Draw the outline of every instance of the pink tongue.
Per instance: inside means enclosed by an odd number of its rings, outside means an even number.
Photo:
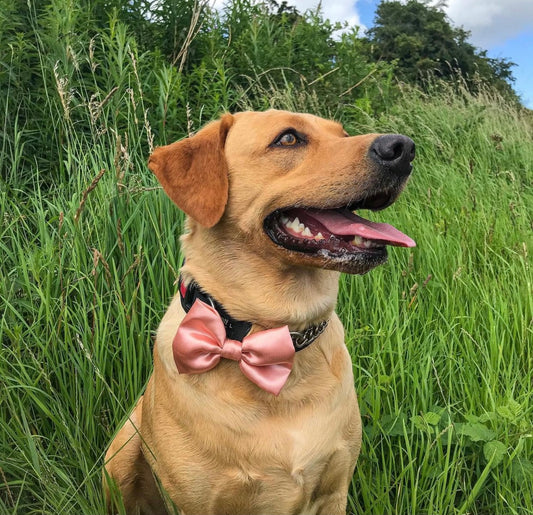
[[[307,210],[307,213],[325,227],[330,233],[341,236],[357,236],[371,240],[378,240],[394,246],[411,247],[417,246],[415,241],[394,227],[388,224],[369,221],[347,210],[342,211],[334,210]]]

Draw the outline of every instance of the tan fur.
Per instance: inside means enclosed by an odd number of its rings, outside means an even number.
[[[167,497],[169,513],[173,502],[181,514],[345,514],[347,494],[361,442],[361,422],[354,388],[351,359],[344,344],[343,328],[335,312],[339,272],[324,269],[322,261],[288,252],[272,243],[262,230],[263,219],[275,209],[293,206],[334,207],[346,205],[362,192],[371,191],[375,177],[365,155],[376,135],[348,137],[339,124],[310,115],[269,111],[226,115],[190,138],[156,150],[149,162],[168,194],[189,216],[182,244],[187,261],[181,272],[186,281],[193,278],[228,310],[234,318],[254,322],[253,331],[286,325],[292,330],[300,330],[319,321],[330,319],[327,329],[309,348],[295,354],[294,367],[284,388],[277,397],[261,390],[243,376],[235,362],[224,360],[215,368],[201,375],[179,375],[172,357],[172,341],[184,313],[178,297],[173,300],[158,329],[154,354],[154,371],[141,402],[114,439],[106,455],[106,471],[121,490],[128,513],[166,513],[151,472],[158,478]],[[308,144],[301,148],[273,150],[269,145],[281,131],[291,126],[307,135]]]

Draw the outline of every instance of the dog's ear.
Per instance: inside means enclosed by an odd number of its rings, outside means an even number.
[[[213,227],[223,215],[228,198],[228,170],[224,152],[224,147],[227,134],[233,122],[233,116],[225,113],[220,120],[210,123],[193,136],[166,146],[156,148],[149,159],[148,166],[155,174],[167,194],[174,203],[188,215],[205,227]]]

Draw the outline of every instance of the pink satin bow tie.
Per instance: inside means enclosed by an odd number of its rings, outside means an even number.
[[[226,338],[226,330],[218,312],[214,308],[197,299],[182,321],[173,340],[173,356],[179,372],[183,374],[195,374],[205,372],[217,366],[221,358],[237,361],[241,370],[245,376],[261,388],[277,396],[285,383],[291,370],[295,351],[290,334],[287,326],[258,332],[245,337],[242,342]]]

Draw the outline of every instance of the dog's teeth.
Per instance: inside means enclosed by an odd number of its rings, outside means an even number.
[[[358,236],[354,236],[353,240],[351,242],[352,244],[357,245],[361,245],[363,243],[363,239],[362,238]]]
[[[285,227],[286,227],[297,233],[301,233],[305,230],[305,225],[299,221],[298,217],[297,217],[292,221],[290,221],[284,222]]]
[[[374,245],[373,244],[372,241],[368,240],[364,240],[363,244],[365,248],[369,248]]]
[[[285,224],[286,227],[292,229],[294,229],[296,225],[297,227],[296,221],[297,219],[291,221],[290,218]]]
[[[320,232],[315,236],[315,240],[323,240],[325,239],[321,232]]]
[[[310,230],[306,225],[302,233],[303,236],[313,237],[313,235]]]
[[[300,225],[294,225],[292,226],[292,230],[297,233],[301,233],[303,230],[302,224],[298,224]]]
[[[281,217],[281,222],[285,225],[287,225],[289,221],[289,218],[287,216],[283,215]]]
[[[287,227],[298,233],[302,232],[304,227],[303,224],[301,224],[297,216],[293,221],[288,224],[287,223]]]

